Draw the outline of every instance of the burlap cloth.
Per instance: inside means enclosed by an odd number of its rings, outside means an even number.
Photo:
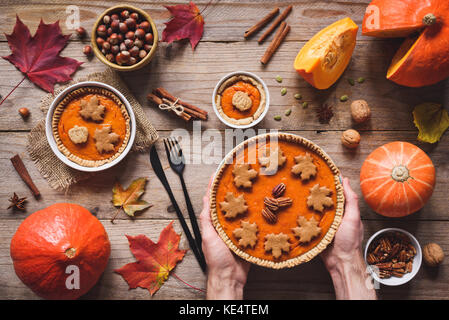
[[[36,127],[32,129],[29,135],[27,149],[31,158],[35,163],[37,168],[41,174],[48,182],[51,187],[55,189],[67,189],[72,185],[80,181],[90,177],[95,174],[83,172],[70,168],[57,158],[51,149],[46,137],[45,128],[45,118]],[[47,94],[42,98],[40,107],[43,112],[46,113],[57,94],[69,86],[75,83],[85,81],[96,81],[108,84],[115,88],[123,94],[129,102],[134,112],[136,120],[136,137],[131,152],[137,151],[142,152],[148,150],[151,145],[157,140],[158,136],[157,132],[147,118],[140,104],[129,90],[117,73],[110,69],[105,70],[107,71],[90,74],[85,78],[73,81],[55,90],[54,94]]]

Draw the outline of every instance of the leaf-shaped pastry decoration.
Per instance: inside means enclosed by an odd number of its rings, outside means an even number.
[[[449,125],[449,116],[447,111],[440,104],[434,103],[424,103],[415,107],[413,113],[415,126],[417,127],[419,131],[418,140],[425,142],[432,143],[439,141],[444,132],[448,129]]]

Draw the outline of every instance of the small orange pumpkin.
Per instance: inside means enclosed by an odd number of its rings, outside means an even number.
[[[397,141],[382,146],[372,152],[363,163],[360,174],[360,185],[365,200],[372,209],[383,216],[392,217],[400,217],[408,215],[421,209],[430,198],[433,192],[435,183],[435,168],[430,158],[421,149],[410,143]]]
[[[41,297],[48,299],[76,299],[89,291],[98,280],[106,267],[110,253],[110,243],[106,232],[102,224],[86,209],[76,204],[58,203],[32,214],[23,221],[17,230],[11,241],[10,252],[13,261],[16,274],[28,287]],[[75,272],[67,266],[76,266],[79,271],[79,289],[68,289],[66,283],[69,276]]]

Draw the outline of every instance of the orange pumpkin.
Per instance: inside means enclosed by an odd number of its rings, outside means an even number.
[[[382,146],[372,152],[363,163],[360,174],[360,185],[365,200],[372,209],[383,216],[392,217],[400,217],[408,215],[421,209],[430,198],[433,192],[435,181],[435,168],[430,158],[421,149],[410,143],[397,141]]]
[[[294,65],[295,70],[308,82],[317,89],[327,89],[338,80],[348,65],[355,47],[358,27],[350,18],[345,18],[334,23],[323,29],[313,36],[303,47],[298,54],[295,60]]]
[[[367,8],[363,22],[362,35],[378,37],[403,37],[411,35],[418,31],[421,33],[416,37],[408,38],[397,51],[387,72],[387,78],[401,85],[412,87],[419,87],[434,84],[448,77],[449,71],[449,0],[373,0]]]
[[[49,299],[75,299],[87,293],[95,284],[106,267],[110,253],[110,243],[106,232],[102,224],[86,209],[76,204],[58,203],[32,214],[23,221],[17,230],[11,241],[10,252],[13,261],[16,274],[28,287],[41,297]],[[79,271],[79,289],[76,288],[76,280],[68,279],[71,275],[76,275],[76,267]],[[70,287],[75,289],[67,289],[66,281]]]

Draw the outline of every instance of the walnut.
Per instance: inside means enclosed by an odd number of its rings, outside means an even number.
[[[238,92],[235,92],[232,98],[232,103],[238,110],[243,111],[249,110],[252,106],[252,101],[248,94],[246,92],[240,91],[236,91]]]
[[[345,147],[353,149],[353,148],[357,148],[359,144],[361,139],[360,135],[356,130],[350,129],[345,131],[344,131],[341,138],[342,143]]]
[[[352,102],[351,107],[351,113],[353,120],[357,123],[361,123],[366,121],[370,118],[371,112],[369,107],[366,101],[364,100],[356,100]]]
[[[424,262],[429,266],[434,267],[440,264],[444,259],[444,253],[442,249],[438,244],[434,243],[429,243],[423,247],[422,253],[423,253]]]

